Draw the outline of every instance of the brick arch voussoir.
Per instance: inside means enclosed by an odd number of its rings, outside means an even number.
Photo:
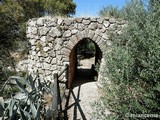
[[[71,53],[72,49],[82,40],[85,38],[89,38],[91,40],[99,47],[103,54],[104,50],[104,45],[106,40],[101,36],[103,35],[96,34],[95,31],[90,31],[92,30],[88,31],[87,33],[82,31],[83,32],[79,32],[76,34],[71,36],[68,42],[65,47],[65,48],[68,50],[64,50],[64,52],[68,51],[66,52],[68,53],[64,53],[66,57],[69,57],[69,53]]]

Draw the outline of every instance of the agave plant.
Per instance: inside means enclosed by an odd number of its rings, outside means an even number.
[[[21,77],[15,76],[10,77],[10,79],[8,80],[6,82],[0,91],[1,94],[9,81],[14,79],[16,84],[15,85],[19,90],[16,94],[11,92],[10,97],[6,99],[5,99],[2,97],[0,97],[0,118],[4,120],[6,119],[13,120],[13,119],[16,120],[20,119],[23,120],[30,120],[34,119],[35,120],[46,119],[50,118],[53,114],[54,111],[51,106],[51,103],[47,103],[44,95],[48,95],[50,98],[52,103],[53,99],[54,92],[53,87],[54,87],[52,83],[44,81],[45,82],[41,82],[38,76],[34,79],[31,75],[26,78],[26,79]]]

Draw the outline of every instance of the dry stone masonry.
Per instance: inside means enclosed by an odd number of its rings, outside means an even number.
[[[29,46],[30,48],[28,58],[28,69],[29,73],[34,74],[38,71],[40,75],[40,77],[46,80],[52,80],[52,76],[54,72],[58,72],[62,69],[64,68],[65,64],[70,64],[71,61],[69,55],[70,56],[72,50],[77,44],[77,43],[85,38],[88,38],[92,40],[100,49],[103,54],[106,48],[107,47],[111,45],[111,40],[110,42],[109,34],[112,32],[119,34],[120,34],[122,29],[125,25],[125,21],[121,20],[116,20],[112,18],[111,19],[107,18],[92,18],[88,17],[78,18],[59,18],[47,17],[43,17],[41,18],[37,18],[29,20],[27,26],[27,37],[29,41]]]

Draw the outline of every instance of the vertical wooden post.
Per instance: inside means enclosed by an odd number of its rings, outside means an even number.
[[[66,88],[68,88],[68,84],[69,76],[69,65],[67,64],[65,65],[66,69],[65,73],[66,81]]]
[[[52,107],[54,113],[53,114],[53,120],[56,120],[58,117],[58,73],[54,73],[53,77],[54,81],[54,96],[53,100]]]

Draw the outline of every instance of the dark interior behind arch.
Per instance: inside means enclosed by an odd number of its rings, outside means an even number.
[[[88,39],[89,38],[85,38],[81,40],[73,47],[73,48],[70,53],[69,58],[69,65],[70,63],[69,68],[69,76],[68,87],[70,88],[72,85],[73,80],[74,80],[77,73],[77,67],[78,65],[77,58],[78,60],[77,55],[77,46],[83,41]],[[95,56],[94,54],[95,58],[94,67],[96,64],[100,64],[100,62],[102,58],[102,52],[100,48],[93,40],[89,39],[94,44],[95,50]]]

